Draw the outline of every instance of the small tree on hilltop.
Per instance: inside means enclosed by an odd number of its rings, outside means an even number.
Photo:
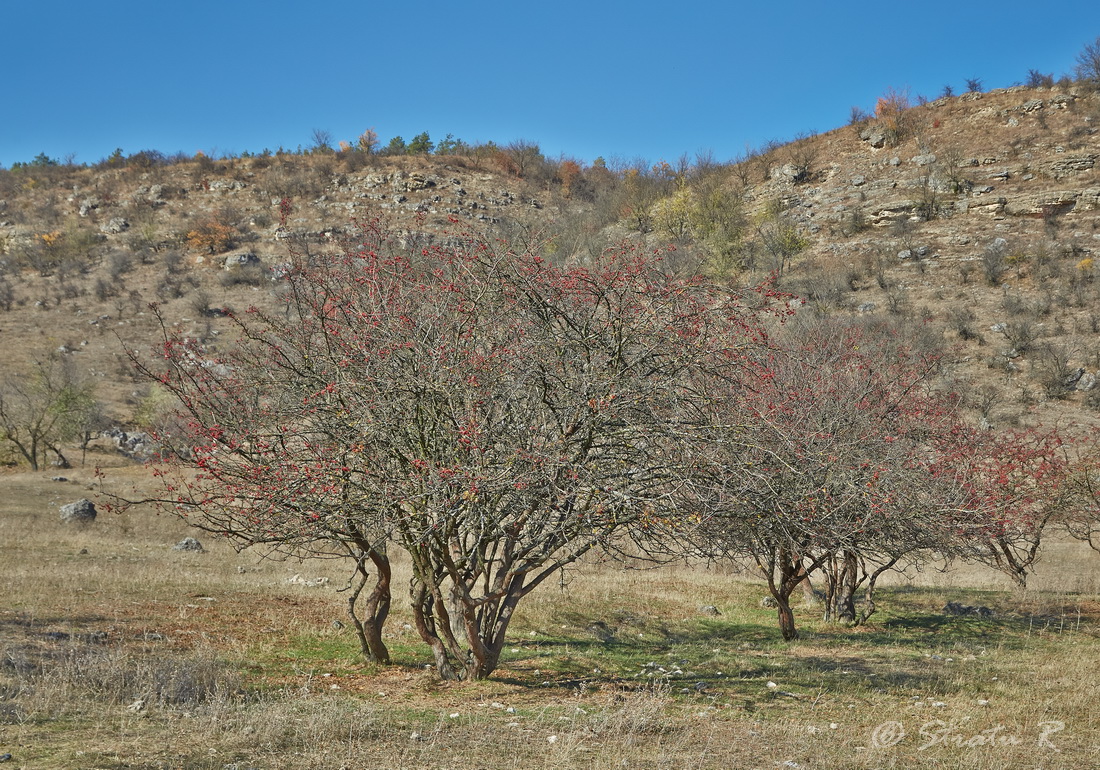
[[[1091,85],[1100,87],[1100,36],[1093,41],[1085,45],[1076,58],[1075,75],[1081,81]]]
[[[887,133],[887,142],[891,145],[896,145],[904,139],[908,130],[907,113],[911,106],[911,102],[908,89],[902,89],[888,88],[877,101],[875,109],[875,117]]]
[[[219,359],[167,331],[160,362],[138,365],[179,397],[186,419],[170,442],[181,447],[176,460],[161,471],[170,482],[163,502],[181,506],[202,526],[252,544],[323,553],[351,552],[383,564],[386,543],[399,545],[412,557],[414,621],[443,678],[483,678],[495,670],[515,608],[525,595],[593,549],[615,549],[627,542],[644,544],[679,515],[674,501],[687,469],[674,460],[686,408],[704,371],[733,380],[763,332],[740,298],[697,281],[676,280],[655,259],[626,248],[605,254],[589,269],[551,267],[532,250],[518,250],[472,237],[449,247],[404,250],[387,234],[368,228],[356,242],[366,245],[326,260],[299,260],[287,276],[288,314],[251,311],[237,320],[239,345]]]
[[[372,154],[377,148],[379,141],[377,133],[373,128],[364,131],[357,139],[356,145],[359,150],[367,154]]]
[[[422,132],[414,137],[409,143],[406,149],[407,154],[414,155],[420,154],[422,155],[431,153],[435,145],[430,138],[428,132]]]

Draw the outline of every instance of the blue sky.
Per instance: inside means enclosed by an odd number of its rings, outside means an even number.
[[[1030,68],[1059,75],[1072,70],[1077,53],[1100,34],[1100,2],[1073,0],[1056,3],[927,0],[921,3],[772,2],[535,2],[302,2],[233,0],[154,3],[123,0],[7,0],[0,15],[4,32],[0,53],[0,166],[40,154],[95,163],[119,147],[128,154],[144,149],[224,154],[311,145],[314,128],[348,141],[372,126],[383,140],[428,131],[435,141],[450,133],[469,142],[526,140],[538,143],[547,156],[657,161],[709,151],[718,161],[731,160],[750,146],[844,125],[854,104],[870,110],[879,94],[891,86],[935,98],[948,83],[961,93],[967,78],[980,78],[988,89],[1022,82]]]

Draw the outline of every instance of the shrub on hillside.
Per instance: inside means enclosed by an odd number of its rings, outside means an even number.
[[[1076,63],[1074,72],[1078,80],[1094,87],[1100,87],[1100,36],[1093,41],[1085,45],[1076,58]]]

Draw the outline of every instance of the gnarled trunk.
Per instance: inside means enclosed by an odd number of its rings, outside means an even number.
[[[348,613],[356,629],[360,642],[362,654],[371,662],[385,664],[390,662],[389,652],[382,638],[382,630],[390,609],[392,569],[387,555],[384,550],[371,548],[361,551],[357,560],[357,581],[348,600]],[[369,579],[369,574],[366,563],[368,557],[373,564],[376,572],[375,585],[363,603],[364,617],[360,618],[356,606],[360,596]]]
[[[767,560],[767,564],[761,563],[761,567],[765,570],[770,591],[776,603],[779,628],[784,640],[789,641],[799,638],[799,633],[796,626],[793,612],[790,606],[790,597],[799,586],[808,580],[811,570],[804,565],[802,555],[783,546],[772,551]]]

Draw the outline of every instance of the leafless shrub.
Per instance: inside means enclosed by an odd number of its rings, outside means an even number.
[[[6,276],[0,275],[0,309],[6,312],[11,310],[15,303],[15,293],[14,288]]]
[[[262,264],[254,263],[243,265],[230,270],[223,271],[218,278],[220,285],[226,288],[239,285],[252,286],[257,287],[263,285],[267,279],[267,272]]]
[[[1020,318],[1001,325],[1001,331],[1017,353],[1022,355],[1032,350],[1041,335],[1041,328],[1030,320],[1025,318]]]
[[[999,388],[993,385],[983,385],[972,391],[970,395],[970,403],[973,408],[977,410],[983,419],[990,421],[992,417],[994,409],[1003,401],[1004,397],[1003,391]]]
[[[196,284],[194,277],[187,275],[165,271],[156,286],[155,291],[157,297],[163,301],[179,298],[185,296],[191,287]]]
[[[102,277],[100,277],[95,280],[93,287],[93,294],[98,301],[102,302],[118,295],[120,284]]]
[[[161,260],[163,266],[166,272],[170,275],[174,275],[180,272],[183,262],[183,256],[180,252],[173,250],[169,250],[162,253]]]
[[[200,316],[206,316],[210,310],[211,298],[208,292],[204,288],[199,288],[190,295],[190,305],[194,313]]]
[[[1020,315],[1028,313],[1027,302],[1017,293],[1006,293],[1002,298],[1001,303],[1001,307],[1004,312],[1010,315]]]
[[[1054,77],[1052,73],[1043,73],[1035,69],[1029,69],[1025,85],[1031,88],[1052,88],[1054,85]]]
[[[949,310],[949,322],[952,329],[958,334],[960,338],[966,341],[976,340],[981,344],[985,344],[985,339],[976,329],[975,324],[976,320],[976,316],[972,309],[968,307],[957,307]]]
[[[991,286],[999,286],[1009,267],[1008,262],[1008,245],[1004,238],[997,238],[985,248],[981,257],[981,263],[987,284]]]
[[[910,307],[910,301],[908,291],[903,287],[896,285],[891,285],[886,290],[886,294],[887,308],[890,313],[896,315],[904,315],[908,314]]]
[[[113,251],[106,257],[106,267],[108,278],[113,281],[117,282],[121,280],[122,276],[128,273],[132,270],[133,266],[131,255],[122,251]]]
[[[1048,397],[1061,399],[1072,392],[1083,370],[1071,367],[1070,362],[1073,351],[1060,343],[1048,342],[1035,348],[1031,371],[1034,378],[1040,383]]]

